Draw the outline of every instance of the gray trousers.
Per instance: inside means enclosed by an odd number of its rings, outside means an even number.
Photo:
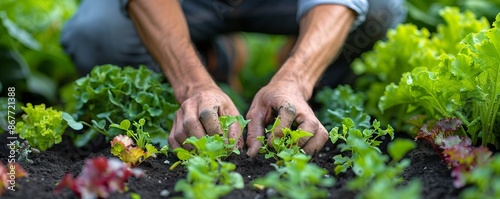
[[[95,65],[112,64],[123,66],[137,66],[143,64],[154,70],[159,71],[158,67],[142,43],[132,22],[120,7],[119,0],[83,0],[77,12],[67,23],[61,32],[61,43],[63,48],[70,56],[81,74],[87,74]],[[216,44],[216,38],[221,35],[239,31],[289,35],[297,35],[299,28],[296,18],[297,6],[297,0],[243,0],[237,5],[233,5],[227,0],[183,0],[182,6],[190,31],[191,40],[197,45]],[[370,6],[366,21],[350,33],[341,54],[329,67],[318,86],[328,85],[332,86],[341,83],[349,83],[351,79],[349,64],[363,52],[369,50],[376,41],[384,37],[388,29],[394,27],[405,19],[406,13],[403,7],[404,0],[369,0]]]

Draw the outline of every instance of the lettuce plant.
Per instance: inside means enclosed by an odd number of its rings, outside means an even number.
[[[405,24],[399,25],[396,29],[388,31],[387,36],[387,40],[377,42],[372,51],[365,53],[359,59],[355,60],[351,66],[356,73],[361,76],[356,81],[357,88],[360,90],[366,90],[367,99],[365,112],[376,118],[385,124],[386,123],[393,125],[396,129],[402,129],[405,120],[416,114],[423,112],[411,105],[403,104],[398,107],[379,105],[386,102],[380,102],[387,85],[400,80],[403,74],[411,71],[418,67],[425,67],[432,71],[439,65],[441,56],[446,55],[451,56],[459,52],[462,47],[459,43],[467,34],[480,31],[490,27],[487,20],[483,18],[477,19],[475,15],[468,11],[460,13],[458,8],[445,8],[440,11],[440,15],[445,20],[443,24],[438,25],[437,32],[433,33],[424,28],[418,29],[414,24]],[[384,95],[391,101],[393,97],[399,100],[407,93],[391,93]],[[448,87],[438,88],[440,92]],[[406,97],[400,100],[408,100]],[[404,78],[410,82],[410,79]]]
[[[123,120],[120,125],[112,124],[111,127],[118,128],[127,132],[126,135],[119,135],[115,136],[111,142],[111,153],[118,157],[130,167],[136,167],[145,160],[150,157],[156,157],[156,153],[162,153],[166,155],[168,151],[168,147],[166,144],[159,152],[157,148],[150,143],[149,134],[150,133],[144,132],[143,127],[145,123],[145,119],[140,119],[138,123],[134,121],[135,131],[129,129],[131,125],[130,120]]]
[[[25,113],[22,117],[22,121],[17,122],[16,127],[16,131],[19,135],[19,137],[28,141],[30,146],[31,147],[35,147],[34,151],[38,149],[44,151],[56,144],[62,142],[62,136],[68,126],[75,130],[81,130],[83,127],[82,123],[76,122],[72,116],[64,112],[52,109],[51,107],[47,108],[42,104],[33,106],[31,103],[27,103],[26,107],[20,107]]]
[[[460,194],[460,198],[497,198],[500,194],[498,187],[500,186],[500,171],[497,169],[500,168],[500,156],[495,155],[485,147],[482,146],[476,147],[472,145],[472,141],[468,137],[456,135],[458,131],[460,131],[463,124],[458,118],[449,118],[436,121],[430,121],[421,127],[420,131],[415,139],[424,139],[430,142],[435,149],[437,153],[448,166],[451,170],[451,175],[453,178],[453,185],[457,188],[465,188]]]
[[[51,108],[46,108],[44,104],[34,106],[29,102],[26,107],[22,107],[25,113],[22,117],[22,121],[17,122],[16,127],[16,131],[21,139],[24,139],[28,141],[30,145],[40,150],[44,151],[56,144],[62,142],[62,136],[67,126],[63,121],[62,114],[64,114],[60,111],[55,110]]]
[[[285,163],[283,167],[276,167],[276,171],[271,172],[262,177],[255,179],[252,183],[254,187],[261,189],[267,188],[275,190],[281,197],[294,199],[309,198],[328,198],[328,192],[326,188],[334,185],[335,179],[327,176],[328,171],[312,163],[309,163],[311,157],[302,153],[298,153],[291,155],[284,152],[278,154],[278,157],[283,158]]]
[[[6,190],[15,191],[16,182],[15,181],[16,179],[24,177],[28,177],[28,173],[17,163],[8,163],[6,167],[0,162],[0,196],[5,193]]]
[[[461,129],[462,123],[459,119],[456,118],[440,119],[436,122],[429,122],[422,127],[421,130],[415,139],[423,139],[428,140],[435,149],[437,153],[442,159],[452,170],[451,174],[454,179],[453,183],[455,187],[459,188],[463,187],[466,183],[465,175],[476,167],[489,164],[490,158],[493,153],[484,147],[474,147],[471,140],[468,137],[455,135]]]
[[[145,131],[150,133],[152,143],[163,146],[167,144],[168,132],[172,124],[174,113],[177,110],[178,106],[173,94],[173,90],[169,84],[165,83],[165,79],[161,74],[151,71],[144,66],[142,66],[137,69],[130,67],[121,68],[113,64],[94,67],[90,74],[75,81],[74,86],[74,95],[73,102],[68,102],[68,104],[75,104],[76,109],[70,110],[78,120],[90,121],[96,129],[106,129],[107,125],[120,122],[125,119],[136,121],[143,117],[146,122],[144,126]],[[82,134],[78,134],[74,139],[76,146],[83,146],[99,132],[92,128]],[[120,133],[116,131],[111,130],[105,135],[109,140]]]
[[[379,103],[379,109],[384,110],[399,105],[404,105],[413,110],[421,110],[431,119],[459,117],[465,125],[465,131],[475,145],[481,137],[481,144],[485,146],[491,144],[500,149],[500,140],[495,130],[500,124],[500,67],[498,63],[500,59],[500,32],[498,28],[500,24],[500,15],[497,15],[497,21],[493,23],[494,28],[467,35],[460,43],[461,49],[457,55],[443,55],[439,64],[432,68],[422,67],[417,67],[410,72],[404,73],[398,85],[394,84],[388,85],[384,94]]]
[[[130,176],[139,177],[143,176],[144,174],[143,170],[137,168],[133,169],[128,168],[128,166],[119,160],[114,158],[108,159],[104,157],[98,157],[86,160],[82,171],[75,179],[71,173],[66,174],[58,185],[55,191],[58,193],[64,188],[68,187],[78,196],[82,198],[109,198],[111,193],[118,192],[124,192],[126,189],[126,182]]]

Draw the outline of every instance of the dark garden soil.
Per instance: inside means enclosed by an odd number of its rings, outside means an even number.
[[[75,150],[70,143],[62,143],[40,154],[31,154],[30,158],[35,162],[31,164],[20,162],[21,166],[29,173],[29,178],[16,179],[16,192],[9,191],[1,197],[3,198],[44,199],[63,198],[77,198],[68,188],[64,190],[58,195],[54,194],[55,186],[68,171],[76,175],[81,171],[85,159],[102,155],[110,157],[109,144],[102,139],[96,139],[87,147]],[[419,140],[417,149],[410,152],[407,156],[413,162],[404,173],[405,180],[419,178],[423,187],[422,198],[435,199],[457,198],[459,191],[453,187],[450,172],[430,145]],[[149,159],[138,166],[145,171],[146,176],[142,178],[130,178],[128,186],[129,192],[121,194],[115,194],[110,198],[130,198],[130,192],[138,193],[143,199],[156,198],[170,198],[183,195],[172,190],[177,180],[185,177],[186,171],[180,166],[173,170],[169,170],[169,166],[177,160],[173,155],[168,157],[164,156]],[[251,159],[242,155],[229,157],[228,161],[235,163],[237,167],[236,171],[242,174],[246,183],[245,189],[233,191],[223,198],[246,198],[253,199],[266,198],[266,191],[261,191],[251,187],[250,182],[257,177],[262,176],[274,169],[270,164],[274,160],[267,160],[261,155]],[[315,155],[312,161],[318,165],[329,170],[331,175],[335,177],[337,181],[335,186],[329,189],[330,194],[329,198],[354,198],[356,193],[346,189],[346,182],[355,175],[351,172],[335,176],[333,170],[333,162],[332,157],[340,152],[331,143],[327,143],[321,152]],[[3,164],[5,165],[9,151],[6,147],[1,147],[0,155]],[[1,146],[6,146],[8,140],[3,134],[0,142]]]

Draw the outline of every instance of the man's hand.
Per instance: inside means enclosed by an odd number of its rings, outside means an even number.
[[[321,149],[328,139],[328,134],[325,128],[315,116],[313,111],[308,104],[299,87],[290,82],[277,82],[269,84],[261,89],[256,95],[254,99],[247,115],[247,119],[251,120],[248,126],[248,131],[247,144],[249,148],[247,152],[248,156],[254,156],[258,153],[261,143],[255,138],[264,135],[264,129],[266,125],[272,122],[276,116],[280,118],[281,122],[273,134],[279,137],[283,136],[281,129],[286,128],[290,128],[295,120],[299,126],[297,128],[313,133],[313,136],[299,140],[299,146],[304,148],[305,153],[312,154]],[[269,142],[272,142],[273,137],[269,137]]]
[[[247,144],[249,147],[247,154],[254,157],[258,152],[260,144],[255,137],[264,135],[264,127],[277,115],[282,121],[274,133],[277,136],[282,136],[281,129],[286,127],[290,127],[295,120],[298,124],[298,128],[313,133],[313,137],[301,140],[299,143],[307,153],[311,154],[322,148],[324,144],[328,139],[328,135],[326,130],[320,123],[307,103],[311,97],[314,86],[328,65],[339,52],[355,18],[355,13],[348,8],[341,5],[327,4],[314,7],[306,14],[301,18],[299,36],[290,56],[279,70],[273,77],[270,83],[259,91],[254,99],[247,115],[247,119],[252,119],[248,125],[248,133]]]
[[[222,131],[219,120],[219,116],[228,115],[235,116],[240,114],[231,100],[221,89],[216,86],[210,86],[208,87],[200,87],[192,91],[193,94],[181,103],[181,107],[176,113],[173,125],[168,139],[169,143],[172,148],[184,147],[183,142],[188,138],[192,136],[199,138],[207,134],[209,135],[222,134]],[[241,149],[244,143],[240,126],[236,122],[229,127],[229,137],[232,138],[237,139],[236,146]]]

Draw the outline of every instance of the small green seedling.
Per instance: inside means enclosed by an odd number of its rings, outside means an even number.
[[[275,167],[278,169],[269,173],[265,176],[257,179],[253,182],[253,186],[259,189],[263,189],[266,188],[275,190],[281,197],[294,199],[311,198],[328,198],[328,191],[325,187],[330,187],[334,185],[336,179],[327,176],[328,171],[312,163],[309,163],[311,157],[301,153],[297,153],[292,156],[288,156],[284,151],[276,156],[285,159],[285,165],[282,167]],[[274,196],[267,196],[272,198]]]
[[[278,157],[278,154],[283,153],[288,153],[290,157],[297,153],[301,153],[302,150],[298,144],[300,139],[306,137],[311,137],[313,134],[303,130],[299,129],[295,130],[292,130],[289,128],[282,129],[283,137],[273,139],[272,143],[268,143],[265,136],[258,136],[257,139],[259,141],[264,145],[259,149],[259,153],[264,153],[266,159],[270,158],[274,158],[279,161],[281,158]],[[281,121],[277,117],[271,129],[266,129],[266,134],[269,133],[273,134],[272,137],[274,137],[275,130]]]
[[[235,147],[236,141],[240,138],[229,138],[229,126],[236,122],[240,125],[242,132],[249,121],[244,119],[241,115],[235,117],[229,116],[221,116],[219,119],[223,133],[222,135],[204,136],[200,138],[190,137],[183,144],[190,144],[196,148],[190,151],[183,148],[176,148],[174,151],[180,159],[169,168],[173,169],[181,164],[186,167],[188,171],[186,179],[182,179],[177,182],[174,188],[175,191],[183,192],[185,198],[203,198],[214,199],[219,198],[229,193],[234,189],[240,189],[244,187],[244,181],[242,175],[234,171],[236,167],[233,163],[222,161],[227,157],[233,153],[239,154],[241,152]]]
[[[173,150],[177,155],[179,161],[173,164],[170,169],[173,169],[184,161],[186,161],[190,158],[195,156],[206,157],[213,161],[219,161],[227,157],[233,153],[240,154],[239,149],[235,147],[236,141],[239,139],[229,138],[229,126],[236,122],[241,126],[241,132],[245,128],[249,121],[244,119],[241,115],[235,117],[229,116],[221,116],[219,119],[223,132],[222,136],[217,134],[212,136],[204,136],[200,138],[192,137],[188,138],[183,144],[190,144],[196,148],[190,151],[183,148],[177,148]]]

